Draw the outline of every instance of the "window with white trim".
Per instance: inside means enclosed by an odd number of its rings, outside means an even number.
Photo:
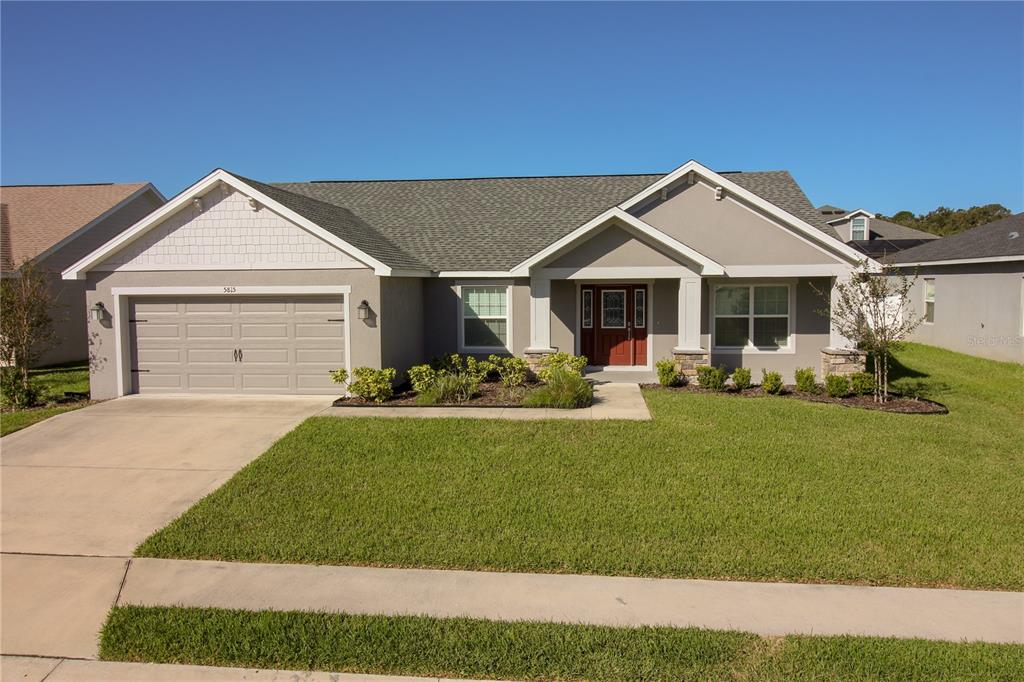
[[[593,327],[593,290],[589,289],[582,290],[582,327],[588,329]]]
[[[461,345],[463,350],[471,349],[492,350],[507,349],[509,345],[509,306],[507,286],[461,286]]]
[[[790,325],[790,285],[726,285],[715,288],[714,317],[714,345],[718,348],[754,348],[770,350],[786,348],[790,345],[789,333]]]
[[[851,219],[851,241],[860,241],[867,240],[867,218],[862,216]]]
[[[924,295],[925,317],[924,321],[929,324],[934,323],[935,307],[935,282],[934,278],[926,278],[924,281]]]

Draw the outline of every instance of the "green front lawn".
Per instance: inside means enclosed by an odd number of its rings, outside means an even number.
[[[319,417],[308,420],[174,522],[148,539],[137,551],[142,556],[269,562],[294,562],[795,581],[1024,589],[1024,366],[992,362],[922,346],[911,346],[899,356],[903,380],[924,383],[928,395],[950,406],[950,415],[899,415],[775,398],[744,398],[656,391],[646,393],[654,422],[434,420]]]
[[[0,436],[11,433],[53,416],[85,406],[89,402],[81,400],[70,400],[65,397],[65,392],[89,393],[89,370],[87,362],[75,362],[55,366],[30,370],[31,380],[39,389],[41,406],[22,410],[8,410],[5,406],[0,413]]]
[[[368,673],[531,680],[657,681],[702,680],[745,680],[749,682],[846,680],[1017,680],[1024,665],[1024,646],[847,637],[792,637],[766,639],[744,633],[668,628],[620,628],[528,622],[508,623],[469,619],[445,619],[288,612],[251,612],[213,609],[146,607],[115,607],[102,633],[100,658],[112,660]]]

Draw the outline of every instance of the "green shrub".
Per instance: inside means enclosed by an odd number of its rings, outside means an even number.
[[[860,372],[849,375],[849,379],[852,392],[858,395],[868,395],[873,394],[875,386],[875,380],[873,374],[866,372]]]
[[[726,382],[728,374],[724,366],[714,367],[707,365],[698,365],[696,369],[698,377],[699,387],[715,391],[724,391],[726,387]]]
[[[778,372],[762,369],[762,380],[761,384],[762,390],[769,394],[774,395],[781,393],[783,386],[782,375]]]
[[[674,360],[666,358],[655,362],[659,383],[663,386],[668,387],[673,386],[679,383],[679,377]]]
[[[825,385],[827,394],[832,397],[840,398],[848,396],[851,391],[851,383],[848,377],[843,375],[831,374],[826,376]]]
[[[547,374],[546,383],[528,395],[523,404],[528,407],[545,407],[561,409],[571,409],[591,406],[593,399],[593,389],[590,383],[583,378],[580,374],[564,366],[551,369]]]
[[[460,374],[438,374],[430,385],[417,396],[417,403],[422,405],[447,404],[459,404],[469,401],[477,392],[480,383],[470,373]]]
[[[749,368],[739,367],[733,371],[732,378],[733,382],[736,388],[741,391],[750,387],[752,382],[751,370]]]
[[[528,373],[528,364],[524,359],[512,356],[506,356],[490,355],[488,360],[505,388],[510,390],[519,388],[525,385]]]
[[[582,376],[587,363],[587,358],[584,356],[575,356],[571,354],[563,352],[549,354],[543,358],[540,363],[540,367],[537,372],[538,376],[542,381],[547,382],[554,371],[562,369],[576,374]]]
[[[30,380],[27,386],[23,384],[20,372],[14,367],[0,368],[0,395],[4,404],[19,408],[25,408],[34,406],[40,402],[40,393],[37,387]]]
[[[438,375],[438,371],[428,364],[423,364],[410,367],[407,373],[412,390],[417,393],[422,393],[428,389],[434,382]]]
[[[351,380],[347,371],[343,368],[331,371],[330,376],[335,383],[348,383],[348,390],[365,400],[380,403],[385,402],[393,396],[393,382],[396,376],[396,370],[392,368],[376,369],[368,367],[358,367],[353,370]]]
[[[479,360],[472,356],[462,356],[457,353],[431,360],[431,367],[439,374],[453,374],[458,375],[467,374],[475,378],[478,383],[485,380],[494,369],[493,365],[485,360]]]
[[[817,393],[818,389],[813,368],[798,368],[795,372],[795,376],[796,386],[799,391],[807,393]]]

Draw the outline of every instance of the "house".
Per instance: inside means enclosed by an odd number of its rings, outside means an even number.
[[[857,250],[872,258],[879,258],[938,239],[940,236],[880,219],[875,214],[863,209],[849,211],[830,205],[823,205],[818,209],[826,221],[838,234],[841,239]]]
[[[17,276],[18,268],[29,260],[47,274],[55,304],[52,313],[58,345],[46,351],[40,360],[41,366],[87,359],[88,351],[85,317],[85,282],[61,280],[60,272],[118,235],[165,202],[165,198],[149,183],[119,184],[97,184],[0,186],[0,268],[4,276]]]
[[[865,256],[842,241],[786,171],[717,173],[692,160],[668,174],[389,181],[263,183],[218,168],[129,229],[65,269],[64,278],[85,282],[94,344],[92,390],[98,399],[136,392],[337,392],[326,373],[335,367],[407,367],[445,353],[512,353],[535,363],[554,350],[586,355],[593,366],[649,371],[657,360],[671,357],[686,374],[705,363],[777,369],[791,381],[794,369],[810,365],[820,372],[855,370],[863,360],[821,315],[834,279],[845,277]]]
[[[885,260],[909,275],[917,274],[918,279],[911,294],[911,314],[925,318],[913,335],[913,340],[995,360],[1024,362],[1024,213],[1020,213],[895,254]]]

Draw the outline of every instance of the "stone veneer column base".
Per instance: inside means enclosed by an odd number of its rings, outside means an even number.
[[[691,377],[697,376],[697,366],[710,365],[710,357],[708,351],[701,349],[686,350],[680,349],[673,349],[672,353],[676,368],[677,373],[682,376]]]
[[[543,349],[528,348],[523,352],[523,357],[527,364],[530,372],[535,375],[540,366],[541,361],[547,356],[557,352],[556,349],[551,348]]]
[[[865,371],[866,363],[866,353],[856,349],[830,348],[823,348],[820,353],[821,357],[821,379],[831,374],[847,376],[856,373]]]

